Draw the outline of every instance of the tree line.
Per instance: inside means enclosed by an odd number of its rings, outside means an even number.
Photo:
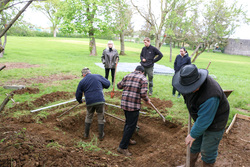
[[[131,19],[136,14],[141,16],[144,22],[140,31],[140,36],[147,36],[154,40],[156,48],[160,49],[165,42],[170,45],[170,61],[172,61],[172,48],[176,43],[183,46],[188,44],[194,51],[191,55],[193,63],[206,49],[216,44],[222,48],[226,45],[228,39],[239,25],[243,23],[248,23],[249,19],[246,14],[246,6],[241,5],[236,1],[230,4],[225,0],[209,0],[205,1],[201,0],[125,0],[59,0],[31,1],[1,0],[0,11],[1,22],[0,37],[5,37],[6,42],[6,33],[13,24],[18,19],[28,6],[43,13],[48,18],[51,23],[51,30],[55,38],[58,30],[62,33],[67,34],[79,33],[89,37],[89,47],[90,55],[97,56],[95,37],[107,34],[114,34],[119,37],[121,46],[120,55],[125,55],[125,47],[124,42],[125,36],[133,36],[134,29]],[[26,4],[24,7],[19,9],[15,8],[20,2]],[[0,46],[5,47],[6,43],[1,41]]]

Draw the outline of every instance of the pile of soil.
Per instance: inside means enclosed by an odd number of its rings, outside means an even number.
[[[42,96],[32,101],[28,102],[26,101],[22,103],[20,103],[11,108],[7,109],[7,111],[14,112],[20,110],[31,110],[36,108],[34,107],[38,107],[46,105],[46,104],[61,100],[66,100],[74,98],[74,94],[73,92],[69,92],[59,91],[57,92],[53,92],[49,94],[42,95]]]
[[[0,67],[4,66],[5,65],[6,66],[4,70],[14,69],[15,68],[35,68],[40,67],[40,65],[34,64],[25,63],[21,62],[10,63],[6,62],[7,63],[0,63]]]
[[[37,88],[33,88],[27,87],[25,88],[13,91],[14,94],[25,94],[23,93],[35,94],[39,93],[40,90]]]
[[[32,78],[21,78],[18,80],[14,80],[8,81],[5,83],[0,83],[0,86],[7,85],[30,85],[36,83],[51,83],[55,81],[62,80],[70,80],[78,78],[81,78],[78,76],[69,74],[65,74],[61,73],[62,74],[55,74],[48,76],[39,76]]]

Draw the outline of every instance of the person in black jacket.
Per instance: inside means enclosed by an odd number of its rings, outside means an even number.
[[[186,51],[185,47],[181,47],[183,48],[180,48],[180,54],[176,56],[175,62],[174,63],[174,67],[175,73],[179,71],[180,70],[182,66],[186,65],[191,64],[191,59],[188,54],[187,49]],[[173,96],[175,96],[176,90],[173,86],[173,90],[172,92]],[[180,91],[178,94],[178,99],[180,96]]]
[[[182,68],[173,76],[172,84],[183,96],[190,115],[194,121],[193,125],[190,132],[185,139],[186,145],[190,145],[190,166],[194,167],[198,157],[199,153],[201,153],[201,158],[203,162],[203,167],[213,167],[215,163],[218,152],[218,147],[221,140],[228,120],[230,108],[227,98],[219,84],[210,76],[208,75],[208,71],[204,69],[199,69],[193,64],[182,66]]]
[[[76,92],[75,97],[76,95],[76,99],[79,103],[83,103],[82,98],[84,92],[86,102],[87,112],[85,120],[85,126],[84,139],[88,139],[90,126],[92,122],[93,115],[96,110],[97,113],[98,123],[99,135],[99,139],[103,141],[104,135],[104,124],[105,120],[104,119],[104,115],[105,101],[103,93],[103,88],[108,89],[110,85],[110,81],[106,79],[100,75],[96,74],[91,74],[90,70],[87,68],[83,68],[82,73],[83,78],[79,83]]]
[[[163,56],[163,54],[155,47],[150,44],[150,40],[147,36],[144,40],[145,47],[143,47],[140,56],[141,62],[140,62],[142,66],[143,66],[145,71],[144,75],[147,76],[148,74],[149,88],[149,96],[151,96],[153,92],[153,73],[154,63],[160,60]]]

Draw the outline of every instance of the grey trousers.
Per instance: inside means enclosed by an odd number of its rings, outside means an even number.
[[[154,67],[148,67],[150,68],[144,67],[144,71],[145,69],[144,74],[146,77],[148,75],[149,88],[149,92],[151,92],[152,94],[153,90],[152,87],[153,89],[153,71]]]
[[[104,124],[105,121],[104,116],[105,108],[105,104],[96,104],[98,105],[88,106],[87,107],[87,114],[85,119],[85,123],[90,123],[91,125],[93,118],[93,116],[95,111],[97,112],[98,124]]]

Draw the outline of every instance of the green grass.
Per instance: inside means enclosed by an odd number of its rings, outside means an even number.
[[[4,58],[0,58],[0,64],[4,64],[6,62],[23,62],[31,64],[38,64],[41,66],[37,68],[31,68],[4,70],[0,71],[0,82],[3,83],[10,80],[17,80],[21,78],[34,78],[38,76],[49,76],[53,74],[70,74],[80,76],[82,67],[89,67],[92,73],[104,75],[104,70],[94,64],[101,62],[102,51],[106,46],[107,40],[96,39],[98,56],[89,56],[88,39],[59,38],[25,37],[8,37],[8,41],[5,51]],[[209,73],[215,75],[216,79],[223,89],[231,89],[235,91],[228,98],[231,108],[230,121],[235,113],[250,115],[250,113],[239,112],[236,108],[244,109],[250,111],[250,105],[249,75],[250,67],[250,57],[234,55],[230,55],[219,53],[211,53],[204,52],[195,62],[198,68],[206,68],[210,60],[212,62],[209,68]],[[172,100],[174,104],[172,108],[166,109],[166,119],[176,121],[186,124],[188,113],[186,107],[182,98],[179,99],[172,97],[172,84],[171,86],[172,76],[154,75],[154,93],[153,97],[158,97],[167,100]],[[37,87],[41,90],[39,94],[31,94],[15,95],[14,97],[15,101],[19,102],[30,101],[34,100],[42,95],[58,91],[64,91],[75,92],[80,79],[72,79],[74,80],[56,81],[49,85],[40,83],[31,85],[28,87]],[[140,62],[139,56],[143,44],[140,44],[127,42],[125,45],[127,49],[126,56],[120,56],[120,62]],[[169,62],[169,46],[164,46],[160,49],[164,56],[158,63],[172,68],[175,57],[179,52],[178,48],[173,48],[173,61]],[[0,87],[0,103],[6,97],[5,94],[11,91]],[[128,73],[124,72],[117,72],[117,76],[116,81],[119,81]],[[115,41],[115,45],[119,50],[119,41]],[[19,116],[28,112],[21,112],[15,116]],[[12,105],[10,101],[6,107],[11,107]],[[113,99],[107,97],[108,101]],[[192,51],[188,50],[190,55]]]

